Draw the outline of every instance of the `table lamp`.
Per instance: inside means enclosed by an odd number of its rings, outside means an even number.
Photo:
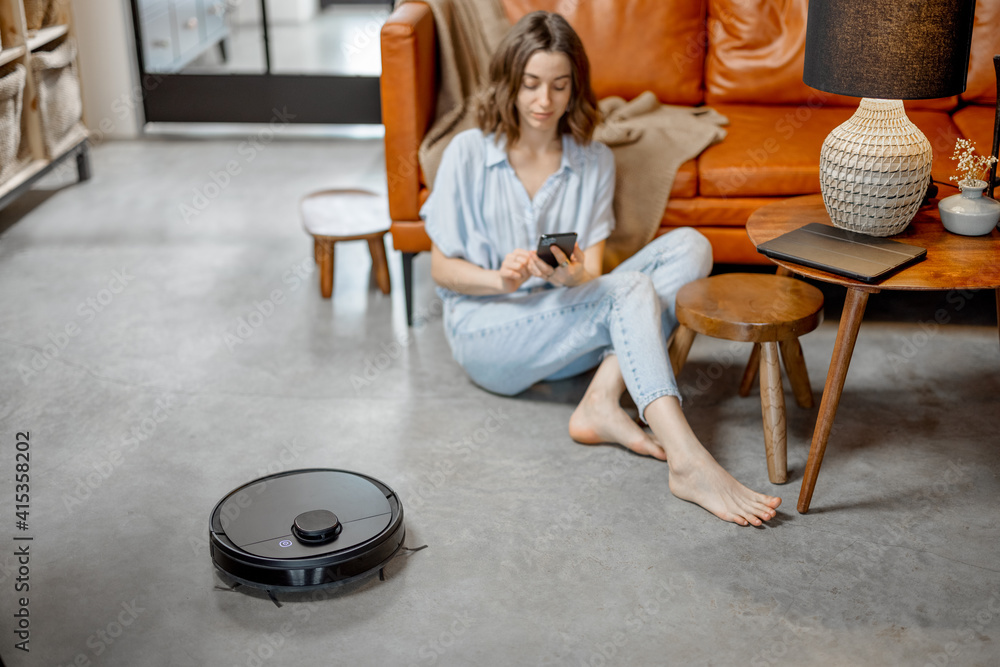
[[[809,86],[827,92],[863,98],[854,116],[828,134],[821,151],[820,166],[821,193],[834,226],[875,236],[890,236],[903,231],[915,215],[930,181],[932,154],[930,142],[905,115],[902,100],[947,97],[965,91],[976,0],[811,0],[808,11],[803,81]]]

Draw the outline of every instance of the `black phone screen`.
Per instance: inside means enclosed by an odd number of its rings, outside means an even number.
[[[567,233],[543,234],[539,240],[537,251],[538,257],[554,268],[559,264],[551,250],[551,245],[557,245],[567,257],[571,257],[576,243],[577,235],[575,232]]]

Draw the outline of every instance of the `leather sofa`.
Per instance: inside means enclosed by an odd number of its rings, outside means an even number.
[[[744,225],[752,211],[777,199],[820,192],[818,172],[820,148],[828,132],[854,114],[859,99],[828,94],[805,86],[802,77],[808,0],[500,0],[511,23],[537,8],[562,13],[581,36],[591,60],[593,86],[598,99],[615,94],[629,100],[646,90],[653,90],[662,102],[681,105],[709,105],[729,118],[728,137],[680,167],[658,233],[682,226],[694,226],[711,241],[716,263],[766,263],[746,236]],[[428,6],[417,1],[398,5],[381,31],[382,74],[381,87],[391,232],[395,248],[402,251],[408,318],[412,312],[412,257],[431,248],[418,213],[429,193],[417,161],[417,149],[433,118],[436,90],[435,26]],[[967,89],[960,97],[906,102],[908,116],[926,135],[934,149],[933,179],[945,182],[955,173],[951,157],[957,137],[973,138],[982,154],[992,147],[997,82],[991,57],[1000,51],[1000,0],[978,0]]]

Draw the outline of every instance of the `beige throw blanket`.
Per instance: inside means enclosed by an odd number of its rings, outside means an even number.
[[[652,240],[659,226],[678,169],[684,162],[698,156],[706,147],[725,138],[725,117],[706,107],[693,108],[662,105],[651,91],[646,91],[628,103],[617,97],[605,98],[598,103],[604,118],[593,137],[612,148],[617,170],[614,206],[617,225],[605,247],[604,270],[609,271]],[[419,160],[428,185],[432,185],[444,148],[456,133],[476,127],[475,110],[476,94],[487,78],[490,57],[510,25],[498,0],[420,0],[431,6],[437,35],[440,82],[434,120],[420,147]]]
[[[722,140],[727,134],[721,126],[729,123],[725,117],[708,107],[684,107],[661,104],[650,90],[627,103],[620,97],[603,98],[599,103],[604,119],[595,132],[594,138],[610,147],[615,157],[616,173],[614,208],[617,224],[605,247],[603,269],[607,272],[632,255],[653,239],[661,221],[678,170],[683,163],[698,156],[705,148]]]
[[[498,0],[420,0],[430,7],[434,18],[437,42],[439,82],[434,119],[419,148],[418,158],[428,186],[432,184],[444,150],[452,137],[462,131],[476,127],[476,93],[487,83],[489,62],[501,39],[511,27]],[[399,0],[397,6],[407,1]]]

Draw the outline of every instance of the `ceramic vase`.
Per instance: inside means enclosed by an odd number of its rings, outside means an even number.
[[[947,197],[939,202],[939,209],[943,225],[950,232],[967,236],[978,236],[990,233],[1000,220],[1000,202],[982,195],[987,185],[986,181],[978,180],[969,184],[959,183],[961,193]]]

